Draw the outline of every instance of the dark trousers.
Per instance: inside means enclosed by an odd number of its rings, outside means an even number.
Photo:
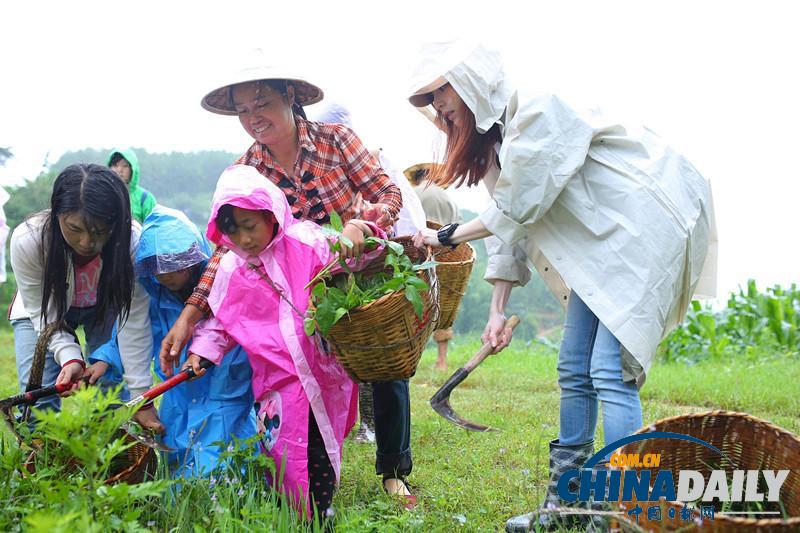
[[[330,508],[335,488],[335,474],[328,455],[315,418],[313,412],[309,410],[308,460],[309,486],[313,504],[320,518],[325,518],[326,511]]]
[[[412,471],[412,458],[410,446],[410,407],[409,384],[408,380],[397,380],[386,382],[377,382],[372,384],[374,405],[375,432],[377,448],[376,457],[376,473],[386,478],[406,476]]]

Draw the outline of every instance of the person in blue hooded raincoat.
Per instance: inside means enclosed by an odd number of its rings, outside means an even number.
[[[246,354],[239,346],[224,357],[221,366],[208,369],[202,378],[180,384],[162,395],[159,414],[166,428],[163,443],[176,451],[168,453],[168,466],[175,476],[209,474],[218,464],[221,451],[213,442],[232,442],[233,438],[246,439],[257,434],[251,386],[252,371]],[[136,256],[136,275],[150,297],[150,313],[154,344],[157,348],[182,311],[186,300],[197,284],[211,254],[209,244],[196,227],[182,212],[159,205],[146,218]],[[107,385],[121,380],[122,370],[116,343],[113,339],[93,353],[91,360],[106,362],[109,366],[104,378]],[[155,371],[162,380],[166,378],[156,364]],[[180,361],[187,356],[185,347]],[[152,354],[158,358],[158,349]]]

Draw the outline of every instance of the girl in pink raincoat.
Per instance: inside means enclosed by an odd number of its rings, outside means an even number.
[[[207,231],[208,240],[231,249],[221,261],[209,298],[213,316],[197,325],[187,363],[199,371],[200,356],[216,363],[237,343],[248,353],[253,370],[252,386],[258,407],[263,448],[275,461],[276,475],[270,481],[299,510],[311,513],[313,504],[320,516],[328,515],[334,488],[340,477],[343,440],[354,424],[357,412],[357,388],[335,358],[304,333],[304,319],[310,292],[309,281],[335,257],[317,224],[295,220],[284,193],[250,166],[234,165],[224,171],[217,184]],[[365,236],[386,237],[374,224],[362,223]],[[362,263],[376,256],[380,249],[363,255]]]

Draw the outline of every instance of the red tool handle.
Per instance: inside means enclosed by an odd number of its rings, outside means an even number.
[[[75,382],[69,382],[71,383],[63,384],[56,384],[54,387],[57,393],[60,394],[69,390],[74,386]]]
[[[11,397],[0,400],[0,408],[12,407],[17,405],[26,404],[33,404],[40,399],[62,393],[71,389],[74,384],[80,381],[88,384],[88,377],[84,377],[79,380],[66,384],[60,384],[24,392]]]
[[[159,396],[168,390],[181,383],[196,376],[192,368],[187,368],[179,373],[156,386],[143,393],[142,397],[147,400],[151,400]],[[200,363],[200,367],[205,369],[210,368],[213,364],[209,359],[201,359]]]

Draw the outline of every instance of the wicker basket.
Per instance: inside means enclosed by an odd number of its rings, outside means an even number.
[[[699,523],[697,511],[694,521],[684,521],[680,515],[681,504],[661,501],[661,520],[648,521],[646,509],[639,516],[638,527],[626,514],[620,524],[624,529],[636,531],[692,531],[739,532],[743,531],[776,532],[800,531],[800,438],[770,423],[743,413],[723,411],[712,411],[663,419],[637,432],[663,431],[684,434],[703,440],[723,451],[732,461],[722,461],[719,455],[705,446],[677,439],[655,439],[631,443],[621,448],[620,453],[661,453],[660,469],[670,469],[676,482],[681,469],[701,471],[707,481],[711,469],[726,469],[729,480],[731,470],[789,470],[789,475],[781,489],[780,498],[788,518],[753,518],[716,514],[720,510],[718,505],[713,519],[705,518]],[[634,506],[632,501],[622,505],[626,511]],[[669,508],[675,509],[674,519],[669,518]]]
[[[438,249],[434,254],[434,258],[437,262],[436,272],[439,280],[440,296],[440,317],[435,329],[446,329],[452,327],[461,301],[466,291],[476,256],[475,250],[469,243],[461,243],[453,249],[445,248]],[[427,226],[432,229],[439,229],[442,225],[428,220]]]
[[[115,438],[124,437],[126,443],[134,443],[112,460],[109,476],[105,481],[106,485],[124,482],[131,484],[139,483],[146,479],[152,479],[156,473],[158,462],[157,454],[153,449],[135,439],[126,432],[120,429]],[[75,336],[75,332],[63,322],[50,324],[40,333],[35,349],[29,381],[33,388],[41,387],[44,364],[48,345],[53,335],[60,330],[64,330]],[[22,472],[34,473],[36,468],[36,453],[43,453],[40,445],[33,443],[33,450],[22,465]],[[13,434],[22,445],[24,441],[15,428],[15,421],[9,411],[4,413]],[[26,409],[23,413],[23,421],[27,420],[31,413],[30,409]],[[75,460],[70,463],[70,467],[77,469],[80,464]]]
[[[123,482],[129,484],[137,484],[154,478],[157,471],[158,461],[156,452],[148,446],[136,440],[121,429],[117,437],[124,436],[126,443],[134,443],[111,461],[111,466],[104,484],[114,484]],[[40,449],[35,449],[30,454],[23,465],[23,471],[32,474],[36,472],[36,454],[44,452]],[[78,468],[79,464],[75,461],[70,463],[70,470]]]
[[[429,292],[421,293],[423,300],[423,317],[418,318],[411,304],[406,298],[403,291],[388,294],[369,304],[353,309],[333,326],[325,337],[337,359],[356,382],[377,382],[407,379],[414,375],[421,355],[438,319],[438,280],[434,270],[422,271],[421,276],[430,286]],[[414,246],[410,237],[401,237],[392,240],[403,245],[406,254],[416,263],[424,259],[423,252]],[[366,273],[382,271],[383,267],[383,255],[376,259],[365,269]]]

